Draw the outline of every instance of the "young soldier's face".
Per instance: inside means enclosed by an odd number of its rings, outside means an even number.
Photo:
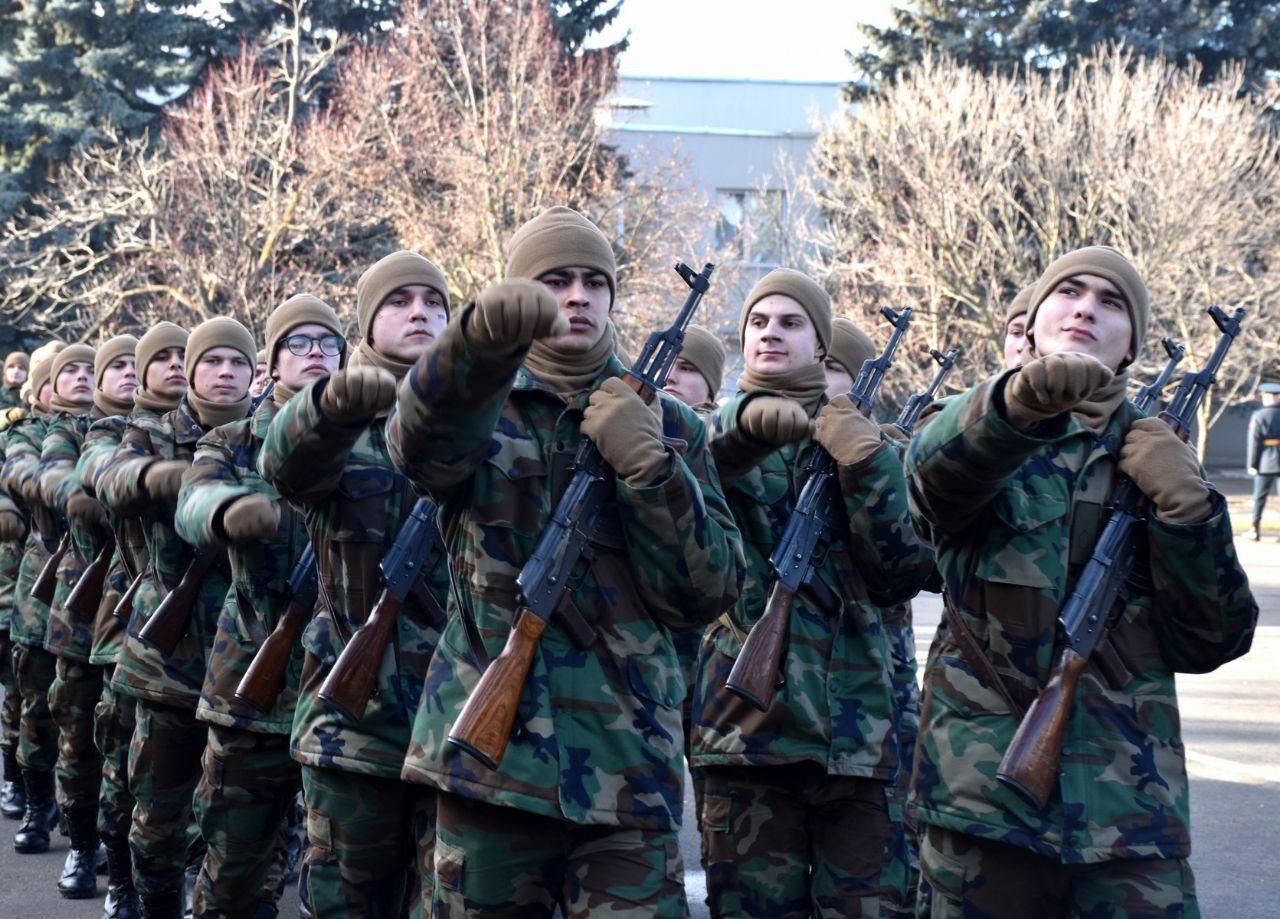
[[[180,347],[161,349],[145,368],[144,379],[145,389],[160,399],[175,400],[181,397],[187,389],[187,380],[185,374],[185,349]]]
[[[829,357],[824,360],[824,368],[827,380],[826,394],[829,400],[837,395],[849,393],[853,389],[854,379],[844,365],[833,358]]]
[[[612,299],[607,277],[603,273],[584,267],[564,267],[541,275],[537,280],[546,285],[557,299],[561,313],[570,323],[569,332],[553,340],[556,347],[570,353],[584,353],[598,343],[607,330]]]
[[[663,390],[669,394],[674,396],[687,405],[694,406],[711,401],[710,387],[705,377],[689,362],[682,358],[678,358],[669,372]]]
[[[134,355],[123,355],[112,360],[103,373],[101,388],[104,393],[111,397],[123,399],[132,397],[138,385],[136,370],[136,363]]]
[[[14,364],[5,368],[4,373],[4,382],[6,386],[13,387],[20,386],[26,379],[28,374],[27,369],[19,364]]]
[[[81,405],[92,403],[94,385],[92,363],[77,361],[64,366],[58,374],[54,382],[54,389],[64,400]]]
[[[1025,314],[1014,317],[1007,325],[1003,346],[1004,365],[1006,369],[1012,369],[1021,365],[1023,352],[1027,344],[1025,332],[1025,323],[1026,319]]]
[[[822,355],[816,331],[808,315],[798,302],[784,294],[770,294],[753,305],[747,319],[744,340],[744,359],[747,366],[755,372],[782,373],[821,361]]]
[[[196,395],[215,403],[227,404],[236,402],[245,397],[253,374],[253,363],[236,348],[220,346],[209,349],[201,355],[195,366],[191,385]]]
[[[1071,352],[1090,354],[1115,372],[1121,364],[1132,357],[1130,346],[1132,327],[1128,306],[1123,296],[1111,282],[1098,276],[1082,274],[1062,280],[1039,306],[1032,331],[1036,352],[1040,356],[1056,353]]]
[[[322,377],[328,376],[338,369],[343,343],[343,338],[320,324],[308,323],[290,329],[287,335],[278,342],[275,360],[275,377],[288,388],[297,390]]]
[[[370,343],[382,355],[404,363],[413,363],[446,326],[448,317],[444,297],[432,288],[422,285],[407,285],[394,291],[384,299],[375,313],[369,334]]]
[[[268,364],[265,362],[255,364],[254,375],[249,391],[250,396],[255,398],[263,393],[270,378],[268,375]]]

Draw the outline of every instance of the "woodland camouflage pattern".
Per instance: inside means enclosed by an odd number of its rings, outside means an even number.
[[[470,307],[438,338],[401,383],[397,413],[388,424],[394,457],[417,486],[440,501],[441,526],[460,593],[429,671],[403,773],[406,780],[432,785],[453,793],[573,823],[669,829],[680,825],[682,777],[681,705],[686,689],[670,630],[700,628],[734,602],[742,573],[741,544],[706,449],[706,427],[690,408],[660,393],[663,435],[673,445],[671,475],[648,487],[616,483],[616,502],[606,506],[589,565],[580,563],[568,594],[598,635],[591,647],[578,649],[554,615],[539,642],[516,716],[513,734],[498,770],[491,771],[446,744],[447,732],[478,680],[456,604],[474,621],[490,657],[501,652],[517,610],[515,580],[569,480],[568,465],[580,442],[579,426],[588,391],[568,404],[519,366],[522,354],[491,359],[468,348],[461,331]],[[592,386],[624,371],[615,356]]]
[[[1069,864],[1117,859],[1184,858],[1189,854],[1187,777],[1173,672],[1207,672],[1247,651],[1259,611],[1235,553],[1224,499],[1213,491],[1213,515],[1203,523],[1180,526],[1149,517],[1145,558],[1151,588],[1128,602],[1112,640],[1135,679],[1123,690],[1111,689],[1092,663],[1082,676],[1063,751],[1060,781],[1047,807],[1037,810],[997,783],[993,774],[1019,723],[1000,696],[971,671],[946,628],[939,630],[929,654],[911,807],[922,822],[1023,847]],[[1069,551],[1086,558],[1096,534],[1070,524],[1086,503],[1102,503],[1111,490],[1119,447],[1138,410],[1126,402],[1099,439],[1075,417],[1055,419],[1039,437],[1017,431],[1002,418],[995,404],[1007,375],[1002,374],[949,401],[910,446],[907,468],[916,525],[931,532],[948,595],[964,604],[963,619],[1015,698],[1031,699],[1048,677],[1054,655],[1056,615],[1072,584]]]
[[[56,517],[42,505],[31,506],[22,496],[25,488],[29,488],[36,475],[47,424],[46,419],[30,416],[11,426],[7,432],[4,464],[0,477],[7,494],[20,507],[25,509],[30,530],[23,548],[16,588],[14,611],[10,626],[11,639],[16,643],[43,648],[47,635],[49,606],[32,597],[31,590],[52,549],[56,547],[63,530]]]

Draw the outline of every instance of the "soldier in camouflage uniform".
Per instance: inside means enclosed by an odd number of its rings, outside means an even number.
[[[700,628],[735,599],[741,572],[740,544],[707,454],[705,425],[691,409],[661,393],[649,407],[621,379],[609,314],[614,301],[615,263],[609,242],[595,226],[571,209],[555,207],[522,226],[507,246],[506,280],[487,289],[454,320],[400,386],[396,413],[387,426],[393,454],[415,485],[438,499],[450,562],[460,584],[446,631],[432,660],[403,770],[404,779],[439,789],[434,911],[441,916],[550,916],[558,903],[567,915],[686,915],[677,838],[682,802],[680,708],[686,689],[671,631]],[[558,614],[550,620],[535,651],[504,758],[492,771],[446,743],[446,735],[479,677],[471,636],[491,656],[503,649],[517,610],[515,580],[569,480],[568,466],[584,434],[617,473],[615,499],[606,509],[567,594],[595,637],[575,644]]]
[[[708,892],[713,916],[876,916],[880,912],[891,826],[890,806],[899,765],[891,646],[879,610],[909,599],[918,590],[928,556],[909,525],[900,458],[878,428],[843,395],[828,401],[823,360],[831,345],[831,307],[825,291],[801,273],[779,268],[761,279],[746,298],[739,324],[745,367],[737,395],[715,414],[712,449],[743,539],[748,566],[743,596],[703,641],[695,705],[694,763],[707,768],[703,828],[708,857]],[[814,556],[815,575],[796,596],[792,607],[780,688],[765,713],[724,689],[727,676],[749,630],[761,615],[774,579],[769,557],[788,520],[803,483],[800,475],[816,443],[834,457],[848,525]]]
[[[416,841],[421,840],[428,859],[434,835],[435,797],[400,781],[399,775],[426,668],[442,629],[449,578],[443,554],[426,566],[398,616],[373,696],[359,721],[352,721],[322,703],[317,693],[343,647],[372,610],[382,587],[379,567],[418,498],[390,461],[383,420],[394,398],[395,385],[446,324],[449,306],[447,282],[438,268],[419,254],[397,251],[364,272],[357,286],[358,345],[347,368],[309,385],[278,411],[268,430],[258,463],[264,478],[303,513],[317,558],[322,606],[302,637],[305,656],[293,725],[291,754],[301,764],[309,844],[303,863],[304,892],[316,917],[375,916],[396,919],[407,903],[419,915],[424,894],[415,880]],[[430,860],[420,872],[430,881]]]
[[[289,739],[303,654],[300,642],[289,661],[284,687],[273,708],[265,714],[235,699],[234,692],[266,634],[270,633],[290,602],[289,577],[308,540],[301,516],[258,474],[257,461],[268,426],[279,409],[308,384],[337,370],[346,351],[338,317],[326,303],[308,295],[291,297],[272,312],[266,324],[268,376],[274,381],[271,397],[260,403],[252,417],[213,430],[197,444],[195,457],[179,494],[175,522],[178,534],[197,549],[228,548],[233,576],[210,653],[196,718],[209,724],[202,776],[196,792],[197,821],[207,849],[195,890],[195,914],[210,917],[273,916],[284,885],[279,847],[281,829],[300,786],[299,767],[289,756]]]
[[[27,532],[28,526],[18,505],[0,487],[0,683],[4,697],[0,709],[0,750],[3,766],[3,785],[0,789],[0,813],[11,820],[21,817],[26,807],[25,791],[17,761],[17,750],[20,720],[20,696],[13,678],[12,655],[13,648],[9,633],[15,602],[15,588],[21,557],[21,542]],[[0,468],[3,464],[5,431],[0,431]]]
[[[1031,295],[1035,285],[1028,285],[1020,290],[1010,303],[1006,311],[1003,350],[1004,365],[1006,369],[1012,369],[1020,365],[1023,354],[1027,346],[1027,322],[1026,315]]]
[[[21,393],[23,385],[28,376],[29,362],[28,356],[23,352],[15,351],[7,354],[3,368],[3,379],[0,388],[0,431],[26,414],[26,402]]]
[[[136,416],[130,421],[119,448],[96,479],[99,500],[118,515],[142,517],[154,580],[139,589],[112,683],[138,697],[136,728],[130,745],[128,771],[136,801],[130,837],[134,877],[145,916],[175,916],[182,911],[184,867],[188,861],[188,826],[192,817],[192,796],[199,779],[207,729],[194,717],[207,658],[229,583],[224,551],[201,556],[175,533],[173,516],[181,477],[189,469],[197,441],[213,428],[245,418],[249,409],[248,391],[257,347],[248,331],[230,317],[216,317],[197,326],[186,343],[185,369],[190,385],[177,408],[156,418]],[[171,593],[194,564],[205,568],[186,614],[187,632],[168,657],[141,641],[139,633],[158,606],[157,587]]]
[[[61,536],[59,519],[39,502],[36,475],[53,393],[51,374],[53,360],[63,343],[57,343],[34,361],[32,377],[32,414],[11,426],[6,437],[5,464],[0,476],[8,495],[24,507],[30,527],[22,557],[16,588],[16,603],[10,630],[14,646],[13,661],[15,682],[22,699],[18,759],[27,795],[23,821],[14,840],[15,849],[22,853],[48,851],[50,832],[59,816],[54,793],[54,768],[57,756],[57,731],[48,708],[47,693],[55,674],[55,659],[44,647],[47,631],[49,607],[32,596],[32,587]]]
[[[1020,369],[1008,370],[951,399],[911,444],[907,465],[916,524],[932,532],[948,608],[926,663],[922,720],[911,803],[924,828],[920,914],[942,917],[1141,916],[1199,916],[1189,863],[1188,786],[1173,673],[1209,671],[1248,650],[1258,611],[1233,547],[1225,500],[1204,478],[1193,452],[1158,418],[1141,418],[1125,396],[1127,368],[1143,347],[1148,315],[1147,290],[1131,263],[1111,247],[1091,247],[1066,254],[1052,263],[1036,284],[1027,315],[1029,345]],[[1056,618],[1094,544],[1117,472],[1127,474],[1150,500],[1145,540],[1110,646],[1133,676],[1125,685],[1107,679],[1092,658],[1080,678],[1064,742],[1058,780],[1047,806],[1038,808],[995,780],[994,773],[1019,723],[1019,714],[1045,684],[1055,658]]]

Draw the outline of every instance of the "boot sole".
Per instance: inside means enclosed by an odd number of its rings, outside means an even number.
[[[95,898],[98,893],[96,888],[89,890],[69,891],[59,888],[58,892],[63,899],[88,899]]]
[[[38,844],[32,845],[20,845],[15,843],[14,848],[17,853],[24,854],[39,854],[47,852],[50,847],[50,843],[46,842],[42,845]]]

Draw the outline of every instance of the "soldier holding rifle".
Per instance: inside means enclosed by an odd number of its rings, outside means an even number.
[[[908,472],[916,523],[933,534],[948,607],[930,652],[911,806],[923,827],[921,896],[933,916],[1172,915],[1198,915],[1189,857],[1188,790],[1173,673],[1208,671],[1247,651],[1258,611],[1236,556],[1224,499],[1204,478],[1194,454],[1164,420],[1143,417],[1125,397],[1129,367],[1141,351],[1148,323],[1148,291],[1133,265],[1112,247],[1089,247],[1066,254],[1049,265],[1034,287],[1027,316],[1028,344],[1019,369],[1008,370],[949,401],[910,444]],[[1048,681],[1058,653],[1058,614],[1096,544],[1118,474],[1127,475],[1150,502],[1133,569],[1115,609],[1098,611],[1099,621],[1115,620],[1105,654],[1090,657],[1068,702],[1070,719],[1044,804],[995,776],[1025,711]]]

